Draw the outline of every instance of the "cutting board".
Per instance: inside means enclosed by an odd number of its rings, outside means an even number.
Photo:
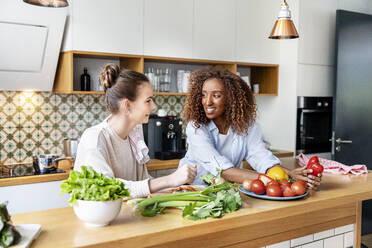
[[[16,229],[20,232],[21,236],[21,241],[16,245],[10,247],[15,248],[27,248],[31,246],[33,240],[37,238],[39,235],[41,231],[41,225],[39,224],[15,224]]]

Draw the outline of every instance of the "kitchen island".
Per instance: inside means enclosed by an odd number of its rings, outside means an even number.
[[[361,201],[372,198],[372,178],[371,173],[358,176],[350,175],[338,175],[324,174],[320,191],[312,192],[303,199],[292,201],[270,201],[257,199],[242,195],[243,203],[243,208],[238,211],[228,214],[220,219],[210,219],[195,221],[182,218],[180,209],[168,210],[166,214],[150,218],[141,216],[124,203],[122,210],[118,217],[108,226],[100,228],[87,228],[75,215],[71,207],[12,215],[14,224],[33,223],[38,223],[42,225],[42,233],[34,242],[33,247],[161,247],[260,247],[345,225],[355,223],[355,233],[356,247],[360,247]],[[296,164],[295,159],[287,158],[282,160],[285,166],[290,167]]]

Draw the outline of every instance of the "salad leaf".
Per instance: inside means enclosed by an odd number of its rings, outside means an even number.
[[[208,184],[213,184],[214,178],[215,178],[213,174],[205,174],[201,176],[200,175],[200,179],[201,179],[207,183]]]
[[[129,196],[129,191],[125,187],[125,183],[115,178],[109,178],[105,176],[101,173],[97,173],[92,167],[88,166],[81,166],[81,171],[71,171],[68,179],[62,181],[61,188],[61,194],[70,193],[71,195],[69,202],[70,206],[76,204],[76,200],[97,201],[112,201]]]

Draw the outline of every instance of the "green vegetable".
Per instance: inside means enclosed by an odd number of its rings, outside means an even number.
[[[20,241],[21,237],[20,233],[17,231],[15,227],[11,224],[10,217],[5,202],[5,204],[0,204],[0,248],[5,248],[16,244]]]
[[[21,237],[20,233],[15,229],[15,227],[9,224],[5,224],[5,225],[1,232],[1,241],[3,246],[6,247],[10,246],[14,244],[18,243]]]
[[[10,221],[10,216],[7,209],[6,204],[0,204],[0,219],[3,223],[4,222]]]
[[[136,210],[141,211],[141,214],[146,217],[152,217],[158,214],[163,214],[166,207],[171,207],[179,208],[183,209],[182,215],[183,217],[188,216],[189,219],[193,220],[204,219],[202,218],[213,217],[218,218],[223,216],[223,214],[238,210],[241,206],[241,199],[239,194],[236,190],[236,185],[227,182],[219,185],[213,185],[200,192],[187,192],[156,196],[149,198],[139,198],[128,201],[128,204],[134,204]]]
[[[215,178],[213,174],[205,174],[201,176],[200,175],[200,179],[204,181],[208,184],[213,184],[214,180],[214,178]]]
[[[129,196],[129,191],[125,188],[125,184],[121,181],[117,179],[113,178],[109,178],[100,173],[95,172],[92,167],[88,166],[81,166],[81,172],[77,171],[71,171],[68,179],[64,180],[61,185],[61,194],[71,193],[71,196],[69,200],[70,205],[74,205],[76,202],[76,200],[97,201],[112,201]]]
[[[222,184],[226,182],[224,178],[222,177],[221,173],[222,173],[221,169],[217,168],[218,175],[216,177],[212,174],[206,174],[201,176],[200,179],[204,180],[207,184],[211,185],[218,184]]]

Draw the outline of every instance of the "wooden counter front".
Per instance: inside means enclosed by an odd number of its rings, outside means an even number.
[[[360,243],[361,201],[372,198],[372,177],[370,173],[362,176],[324,174],[320,191],[312,192],[306,198],[293,201],[272,201],[256,199],[243,195],[243,208],[238,211],[228,214],[220,219],[210,219],[195,221],[182,218],[180,209],[168,210],[166,214],[151,218],[143,217],[124,204],[120,214],[111,225],[100,228],[88,228],[75,216],[72,207],[12,215],[14,224],[31,223],[38,223],[42,225],[42,233],[36,240],[33,247],[135,247],[259,247],[353,223],[356,223],[356,240]],[[289,160],[286,162],[295,163]]]

